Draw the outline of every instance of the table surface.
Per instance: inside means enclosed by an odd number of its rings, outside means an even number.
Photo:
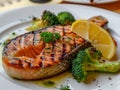
[[[113,11],[120,14],[120,0],[110,3],[108,3],[102,4],[104,3],[100,4],[83,4],[79,3],[69,2],[62,0],[50,0],[52,1],[44,4],[54,4],[58,3],[63,4],[72,4],[81,5],[85,5],[97,7],[109,10]],[[37,5],[39,4],[40,5],[45,3],[35,3],[31,2],[28,0],[20,0],[20,2],[11,4],[11,5],[4,7],[6,6],[0,7],[0,12],[4,11],[2,12],[7,11],[13,9],[16,7],[16,8],[25,7],[23,6]]]
[[[83,4],[81,5],[85,5],[97,7],[105,9],[110,10],[112,11],[120,14],[120,0],[119,0],[115,2],[108,3],[102,4],[104,3],[100,4]],[[63,1],[60,3],[67,4],[75,4],[80,5],[82,3],[78,3],[70,2]]]

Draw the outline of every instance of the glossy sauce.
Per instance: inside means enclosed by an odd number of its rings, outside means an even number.
[[[56,88],[56,87],[61,85],[65,83],[63,82],[67,82],[66,81],[70,79],[68,78],[73,78],[72,74],[68,71],[62,73],[49,78],[44,79],[35,81],[30,81],[34,84],[42,87],[49,88]],[[53,85],[52,83],[48,84],[50,83],[48,82],[53,82]]]

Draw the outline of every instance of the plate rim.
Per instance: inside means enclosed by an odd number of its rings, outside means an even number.
[[[65,4],[59,4],[59,7],[60,6],[66,6],[64,5],[71,6],[77,6],[82,7],[80,6],[85,7],[92,9],[90,8],[95,9],[97,9],[101,11],[101,10],[107,12],[109,13],[107,14],[111,13],[119,17],[120,17],[120,14],[118,14],[114,12],[107,10],[99,8],[98,8],[91,6],[81,5],[77,5]],[[25,8],[34,7],[38,7],[36,6],[27,6],[29,7],[25,7],[17,9],[11,10],[2,14],[2,15],[11,13],[12,12],[16,12],[14,11],[20,10]],[[50,6],[54,6],[55,4],[53,5],[48,5]],[[56,4],[56,6],[58,6],[58,4]],[[40,4],[40,6],[38,5],[40,8],[41,6]],[[0,13],[0,17],[1,19],[1,15]],[[45,6],[45,5],[41,5],[43,6]],[[3,25],[3,27],[4,27],[4,26]]]
[[[55,7],[53,6],[57,7],[61,7],[59,6],[63,7],[62,6],[68,7],[66,6],[71,7],[80,7],[87,8],[95,10],[100,10],[98,11],[105,13],[103,12],[110,14],[111,14],[117,17],[120,17],[120,14],[109,10],[97,7],[93,6],[83,5],[69,4],[44,4],[44,5],[37,5],[31,6],[27,6],[20,8],[13,9],[2,13],[0,13],[0,18],[3,17],[4,17],[4,15],[11,13],[12,13],[22,10],[30,8],[39,7],[39,8],[42,7],[46,7],[44,6],[47,5],[47,7]],[[0,26],[2,27],[0,29],[0,33],[4,31],[2,30],[1,29],[2,28],[8,25],[8,22],[7,25]],[[117,33],[117,32],[116,31],[116,33]]]
[[[110,10],[106,9],[93,6],[83,5],[69,4],[45,4],[48,6],[71,6],[76,7],[74,6],[81,7],[88,8],[92,9],[90,8],[95,9],[97,9],[101,11],[102,9],[102,11],[114,14],[118,16],[120,16],[120,14]],[[5,14],[6,14],[17,11],[17,10],[21,10],[26,8],[37,7],[44,7],[46,5],[34,5],[32,6],[27,6],[19,8],[14,9],[0,13],[0,17]]]
[[[98,4],[107,4],[112,3],[120,1],[118,0],[106,2],[94,3],[86,2],[82,2],[74,1],[64,0],[65,2],[76,3],[87,4],[91,5]]]

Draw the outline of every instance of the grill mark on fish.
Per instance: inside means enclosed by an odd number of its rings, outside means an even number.
[[[31,32],[30,34],[26,34],[25,39],[25,44],[26,46],[31,45],[33,45],[33,34]]]
[[[35,32],[34,33],[34,40],[33,38],[34,42],[33,40],[34,44],[35,45],[36,45],[37,39],[37,34],[39,33]]]
[[[54,33],[58,33],[61,35],[61,39],[60,40],[55,42],[53,51],[54,53],[54,62],[57,63],[60,61],[63,53],[63,44],[62,39],[61,41],[63,34],[64,36],[64,30],[63,26],[57,26],[59,27],[55,26],[54,31]],[[57,31],[58,31],[59,32],[57,32]]]
[[[35,34],[34,37],[34,45],[37,45],[40,41],[40,33],[38,32],[33,33]]]
[[[50,33],[54,32],[55,26],[52,26],[52,28],[47,28],[41,32],[47,31],[48,32],[52,32]]]
[[[19,36],[20,37],[16,38],[14,43],[17,48],[17,50],[20,50],[21,49],[20,42],[21,37]]]
[[[52,47],[52,43],[46,43],[45,46],[44,50],[43,53],[44,51],[45,60],[52,60],[50,59],[51,57],[52,51],[53,45]]]
[[[62,37],[64,35],[63,31],[64,27],[62,26],[55,26],[54,31],[54,33],[59,33]]]
[[[35,45],[35,38],[36,32],[33,32],[33,45]]]
[[[66,26],[64,26],[64,31],[65,33],[70,32],[70,27],[72,26],[68,25]]]
[[[33,38],[31,42],[32,42],[31,45],[34,45],[34,40],[35,34],[34,33],[36,32],[32,32]]]
[[[54,61],[57,62],[59,62],[62,58],[65,55],[70,52],[72,48],[71,49],[71,45],[73,48],[75,43],[74,37],[73,39],[72,37],[72,35],[64,37],[63,39],[62,37],[62,43],[61,41],[55,42],[53,43],[55,44],[50,44],[47,46],[51,46],[49,45],[53,46],[51,48],[53,49],[49,50],[45,50],[46,47],[44,47],[43,48],[44,44],[40,42],[43,42],[41,41],[37,42],[38,43],[33,46],[32,46],[31,42],[26,46],[25,47],[26,43],[27,42],[28,42],[32,40],[36,42],[36,40],[38,40],[40,37],[40,33],[39,35],[38,30],[36,34],[35,31],[33,34],[33,32],[25,34],[26,35],[21,36],[20,43],[21,41],[20,45],[22,46],[21,52],[20,50],[19,53],[14,56],[22,56],[20,55],[32,58],[35,58],[36,60],[36,55],[39,55],[41,52],[43,56],[42,57],[44,56],[46,58],[42,59],[44,58],[41,59],[43,64],[47,63],[52,65]],[[51,28],[49,28],[46,30],[43,31],[51,31],[51,33],[53,33],[57,31],[60,31],[61,35],[64,35],[70,32],[68,31],[69,32],[64,31],[69,29],[69,26],[64,26],[66,27],[60,26],[55,26]],[[66,43],[66,39],[69,40],[67,39],[72,38],[70,43]],[[39,53],[37,49],[41,50],[39,51]],[[43,47],[42,48],[40,48],[41,46]],[[40,45],[39,45],[40,43],[42,44]],[[55,52],[54,54],[52,53]],[[58,48],[59,47],[61,48]],[[46,51],[48,52],[45,52]]]
[[[58,63],[59,62],[62,55],[63,47],[63,43],[61,42],[56,42],[54,50],[55,53],[54,57],[54,61]]]
[[[66,48],[66,46],[64,42],[64,37],[62,37],[63,45],[63,50],[62,55],[60,59],[61,60],[63,60],[63,58],[66,53],[65,54]],[[63,35],[65,35],[65,26],[63,29]]]
[[[10,43],[12,48],[12,51],[15,53],[17,51],[17,47],[15,46],[14,41]]]
[[[20,44],[22,50],[23,49],[25,44],[25,36],[22,36],[20,40]]]
[[[16,69],[16,67],[20,69],[27,70],[31,70],[29,74],[32,76],[30,77],[24,77],[27,78],[32,79],[33,76],[34,78],[33,72],[35,70],[40,70],[40,72],[35,72],[34,73],[36,74],[38,73],[38,77],[35,77],[35,79],[40,78],[48,77],[59,73],[66,70],[69,66],[70,64],[70,60],[75,56],[78,51],[79,50],[83,49],[91,45],[89,44],[91,43],[87,43],[80,37],[79,36],[76,38],[77,35],[70,32],[70,26],[63,26],[57,25],[59,26],[54,26],[45,28],[37,31],[33,31],[19,36],[14,39],[12,39],[8,45],[6,46],[5,47],[3,51],[3,60],[6,64],[7,65],[11,66],[12,68]],[[40,32],[46,32],[44,31],[49,31],[52,33],[59,32],[61,36],[60,40],[52,42],[53,43],[44,43],[44,41],[42,40],[40,40]],[[11,55],[9,55],[10,51],[11,53],[14,46],[17,47],[19,47],[19,49],[15,50],[15,54],[11,57],[13,57],[20,59],[17,61],[10,59]],[[14,62],[16,63],[14,67],[14,65],[9,63],[8,61]],[[66,40],[71,37],[70,42],[66,43]],[[13,75],[14,77],[18,78],[20,78],[14,75]],[[12,41],[14,45],[10,44]],[[49,48],[50,46],[50,49],[46,49],[45,51],[45,48]],[[54,70],[50,72],[49,70]],[[29,42],[27,45],[26,42]],[[17,70],[14,71],[17,72]],[[82,40],[77,40],[80,39]],[[75,46],[78,45],[77,47]],[[6,67],[5,65],[4,67]],[[26,71],[25,73],[27,73]],[[17,75],[19,75],[18,73]],[[24,79],[23,77],[22,79]]]
[[[51,53],[52,60],[53,62],[55,54],[54,51],[55,46],[55,42],[53,42],[52,45],[52,55]]]
[[[13,55],[17,50],[17,49],[13,42],[15,42],[13,41],[11,42],[10,42],[8,46],[7,45],[8,50],[6,50],[6,54],[9,55],[13,56]]]

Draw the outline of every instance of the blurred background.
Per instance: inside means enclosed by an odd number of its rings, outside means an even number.
[[[23,7],[35,5],[41,5],[46,4],[44,5],[51,4],[75,4],[79,5],[83,4],[81,5],[86,5],[102,8],[107,9],[115,12],[120,13],[120,0],[0,0],[0,12],[4,12],[9,10]]]

